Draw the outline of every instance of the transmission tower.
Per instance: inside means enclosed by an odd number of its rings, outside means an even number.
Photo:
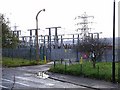
[[[78,27],[76,31],[80,30],[81,32],[82,38],[83,40],[87,38],[89,35],[88,35],[90,30],[93,28],[89,28],[89,26],[88,25],[93,23],[94,22],[90,22],[89,23],[88,18],[94,18],[94,16],[88,16],[85,11],[84,14],[83,14],[80,16],[75,17],[75,21],[77,19],[82,19],[76,24]]]

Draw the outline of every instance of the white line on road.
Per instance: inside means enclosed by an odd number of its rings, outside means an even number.
[[[34,82],[37,82],[41,84],[45,84],[44,83],[37,81],[26,78],[22,77],[16,76],[16,78],[23,80]]]
[[[1,79],[5,81],[12,82],[13,84],[13,81],[6,79]]]
[[[29,88],[30,85],[18,82],[14,82],[17,84],[23,85],[24,86],[28,86]],[[2,79],[2,80],[14,83],[12,80],[4,79]]]
[[[26,78],[17,76],[16,78],[23,80],[25,80],[34,82],[36,81]],[[40,82],[39,83],[49,86],[53,86],[55,84],[50,83],[46,83],[48,84]]]
[[[24,86],[25,86],[29,87],[30,85],[18,82],[16,82],[14,83],[20,84]]]
[[[1,85],[0,86],[0,87],[4,88],[8,88],[8,87]]]
[[[34,81],[27,78],[16,76],[16,78],[23,80],[32,81]]]

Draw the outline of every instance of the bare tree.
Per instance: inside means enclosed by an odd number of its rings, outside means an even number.
[[[77,43],[76,50],[78,50],[80,52],[88,53],[89,57],[90,57],[93,63],[93,68],[95,68],[96,62],[97,60],[101,60],[103,54],[109,45],[109,44],[106,39],[93,39],[89,38],[84,40],[82,40],[78,45]]]

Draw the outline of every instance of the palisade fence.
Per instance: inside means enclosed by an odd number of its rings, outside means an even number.
[[[65,48],[61,49],[51,49],[51,51],[50,53],[50,49],[46,48],[45,50],[42,46],[42,48],[39,48],[39,54],[40,60],[44,60],[44,56],[46,56],[46,59],[49,60],[61,60],[61,59],[65,60],[65,59],[69,60],[69,59],[73,61],[79,61],[82,55],[83,58],[84,60],[85,58],[83,56],[85,55],[81,54],[83,53],[77,52],[73,49],[63,49]],[[8,48],[10,49],[6,48],[2,49],[2,56],[5,57],[17,58],[21,58],[31,60],[36,60],[36,48],[34,47],[29,48],[31,47],[23,47],[21,48],[16,48],[12,49],[14,48]],[[105,52],[100,60],[96,60],[99,61],[108,62],[112,62],[112,50],[107,50],[109,51]],[[116,56],[116,61],[118,61],[117,54]],[[86,59],[91,59],[88,57],[87,57]]]
[[[44,50],[44,48],[40,48],[39,50],[39,54],[40,60],[44,60],[44,56],[46,56],[46,59],[49,60],[53,60],[68,59],[77,60],[77,54],[78,54],[78,61],[80,58],[80,54],[81,53],[77,53],[72,49],[53,49],[52,48],[51,53],[49,49]],[[6,48],[2,49],[2,56],[4,57],[17,58],[21,58],[31,60],[36,60],[36,48],[34,47],[30,48],[16,48],[12,49],[14,48],[8,48],[10,49]]]
[[[74,61],[76,61],[77,59],[77,57],[79,61],[79,58],[80,60],[81,54],[76,52],[75,51],[74,49],[52,49],[51,52],[51,59],[54,60],[66,59],[70,59]],[[78,58],[77,55],[77,53],[78,54]]]
[[[30,60],[35,59],[35,48],[16,48],[12,49],[14,48],[8,48],[10,49],[6,48],[5,48],[3,49],[2,50],[2,56],[5,57],[17,58],[21,58]]]

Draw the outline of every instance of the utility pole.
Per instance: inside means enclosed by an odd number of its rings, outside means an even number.
[[[50,54],[49,59],[50,61],[51,59],[51,28],[47,28],[45,29],[49,29],[48,42],[48,46]]]
[[[30,61],[32,58],[32,49],[33,44],[32,40],[33,42],[32,37],[32,31],[37,29],[28,29],[29,32],[30,30],[30,37],[29,41],[30,47]]]
[[[30,46],[32,43],[32,39],[33,35],[32,37],[32,31],[35,30],[36,32],[36,29],[28,29],[29,32],[30,30]],[[40,30],[40,28],[37,29]]]
[[[55,49],[57,47],[58,41],[57,29],[62,27],[50,27],[45,29],[49,29],[49,33],[48,40],[50,53],[50,58],[49,58],[51,61],[51,29],[55,29]]]
[[[61,35],[60,34],[61,38],[61,48],[63,48],[63,36]]]
[[[113,5],[113,55],[112,68],[112,82],[115,83],[115,0],[114,0]]]
[[[28,39],[27,38],[31,37],[29,36],[23,36],[19,37],[22,38],[22,42],[23,46],[29,46],[27,42]]]
[[[58,37],[57,32],[58,28],[62,28],[60,27],[49,27],[51,28],[47,28],[45,29],[49,29],[49,35],[51,40],[51,29],[55,29],[55,48],[57,48],[58,42]]]
[[[120,0],[118,3],[118,33],[120,33]],[[120,62],[120,39],[118,37],[118,62]],[[117,65],[119,66],[118,69],[118,81],[120,81],[120,63]],[[117,35],[120,37],[120,34]],[[120,87],[119,85],[118,89]]]

